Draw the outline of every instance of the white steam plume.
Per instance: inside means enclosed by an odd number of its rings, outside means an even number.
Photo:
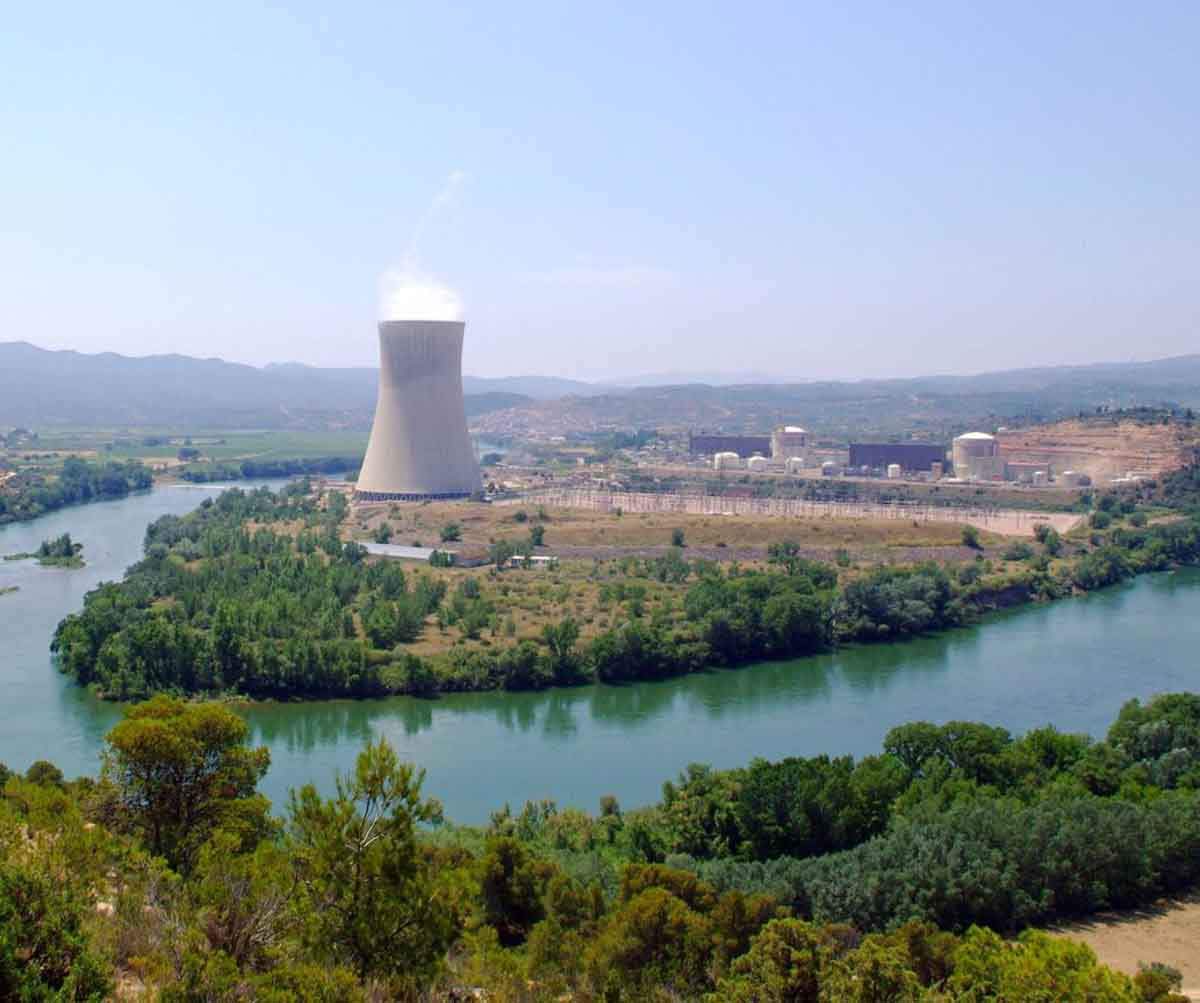
[[[440,211],[452,204],[459,188],[466,179],[465,172],[456,170],[449,175],[446,182],[417,223],[401,264],[388,269],[380,278],[380,320],[438,320],[457,321],[463,318],[462,300],[454,290],[422,269],[419,263],[419,243],[425,231]]]

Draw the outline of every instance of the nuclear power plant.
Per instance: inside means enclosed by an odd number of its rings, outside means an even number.
[[[460,321],[428,320],[390,320],[379,323],[380,353],[380,377],[374,424],[354,495],[361,501],[396,501],[467,498],[480,489],[480,472],[466,425],[461,372],[464,323]]]

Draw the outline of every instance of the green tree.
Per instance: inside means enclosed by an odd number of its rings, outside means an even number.
[[[238,833],[242,846],[254,846],[269,829],[269,801],[255,790],[270,763],[266,747],[250,748],[246,743],[248,728],[243,718],[218,703],[191,704],[162,695],[127,709],[124,719],[107,734],[102,776],[114,786],[119,822],[136,832],[150,851],[165,858],[172,866],[187,872],[202,844],[219,828]]]
[[[0,1000],[28,1003],[99,1003],[110,998],[111,983],[98,956],[90,950],[82,924],[88,908],[83,901],[50,877],[34,873],[0,861]]]
[[[462,918],[455,873],[438,874],[417,847],[417,826],[441,821],[440,805],[420,795],[424,773],[399,760],[390,744],[382,738],[359,753],[354,774],[337,776],[335,797],[323,800],[310,783],[290,796],[288,832],[293,849],[300,913],[305,919],[304,942],[315,957],[349,965],[360,976],[396,980],[417,991],[428,985],[437,973],[447,950],[460,933]]]
[[[685,537],[685,531],[681,528],[677,527],[672,530],[671,537],[671,542],[672,546],[681,548],[686,546]]]
[[[962,527],[961,538],[963,545],[976,550],[983,550],[978,529],[970,524]]]
[[[499,539],[489,546],[489,560],[499,569],[504,568],[508,562],[516,553],[516,548],[511,541],[504,539]]]
[[[25,775],[25,779],[30,783],[46,786],[53,786],[62,787],[64,780],[64,776],[61,770],[54,764],[45,760],[37,760],[31,764]]]
[[[545,529],[544,525],[538,524],[530,527],[529,534],[529,542],[532,547],[540,547],[544,545]]]
[[[500,837],[490,841],[481,864],[481,890],[485,921],[495,928],[502,944],[511,947],[524,941],[532,928],[544,915],[542,896],[547,877],[521,841],[510,837]]]
[[[461,526],[455,522],[446,523],[441,529],[439,534],[441,542],[452,542],[461,540]]]
[[[707,997],[708,1003],[820,1003],[820,973],[826,959],[818,929],[805,922],[793,919],[780,919],[769,923],[754,939],[749,950],[735,961],[728,976],[719,983],[717,992]]]

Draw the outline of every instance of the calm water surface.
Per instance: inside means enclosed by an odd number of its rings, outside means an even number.
[[[909,720],[971,718],[1022,730],[1046,723],[1100,735],[1125,700],[1167,690],[1200,689],[1200,570],[1150,576],[1088,597],[997,615],[981,626],[904,644],[846,650],[822,657],[621,687],[587,687],[536,694],[462,694],[425,702],[408,698],[259,705],[245,710],[256,741],[269,745],[273,762],[264,787],[279,809],[289,788],[310,781],[328,791],[336,770],[347,770],[366,739],[385,734],[405,757],[427,768],[426,791],[441,798],[452,819],[478,823],[502,803],[544,798],[592,809],[609,792],[628,807],[656,800],[662,783],[691,761],[736,766],[756,756],[872,753],[890,727]],[[20,592],[0,596],[0,761],[22,770],[35,758],[51,758],[69,775],[96,772],[103,735],[119,716],[120,707],[97,701],[55,672],[47,650],[54,627],[98,581],[115,579],[139,556],[145,525],[162,514],[187,512],[212,491],[197,487],[162,487],[135,497],[66,510],[30,523],[0,528],[0,554],[34,549],[42,539],[68,531],[85,545],[86,569],[42,569],[30,562],[0,562],[0,588],[18,584]]]

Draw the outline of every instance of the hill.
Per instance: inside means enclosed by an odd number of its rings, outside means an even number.
[[[913,379],[788,383],[681,383],[623,389],[540,375],[496,378],[464,377],[467,411],[482,432],[540,434],[641,427],[763,430],[785,422],[801,422],[822,435],[839,438],[910,435],[943,439],[966,427],[1057,420],[1099,407],[1172,406],[1200,408],[1200,354],[1147,362],[1040,368],[962,376],[932,376]],[[289,362],[260,367],[173,354],[138,357],[45,350],[24,342],[0,343],[0,425],[162,426],[291,428],[370,425],[379,376],[373,368],[318,368]]]
[[[647,427],[725,431],[763,431],[785,423],[800,423],[822,436],[843,441],[856,437],[916,437],[945,440],[968,428],[1056,421],[1100,408],[1171,407],[1200,409],[1200,354],[1142,363],[1119,363],[1030,369],[962,376],[934,376],[909,379],[714,386],[701,383],[641,387],[594,397],[535,402],[513,411],[494,412],[475,424],[483,431],[556,434]]]
[[[179,426],[223,428],[250,427],[276,428],[323,426],[330,423],[368,426],[374,410],[378,376],[375,369],[325,369],[289,364],[260,368],[213,359],[201,359],[173,354],[131,358],[110,352],[92,355],[69,351],[48,351],[23,342],[0,343],[0,425]],[[468,417],[531,403],[534,397],[512,389],[525,384],[518,380],[469,380],[466,406]],[[535,379],[527,384],[549,390],[549,383]]]

